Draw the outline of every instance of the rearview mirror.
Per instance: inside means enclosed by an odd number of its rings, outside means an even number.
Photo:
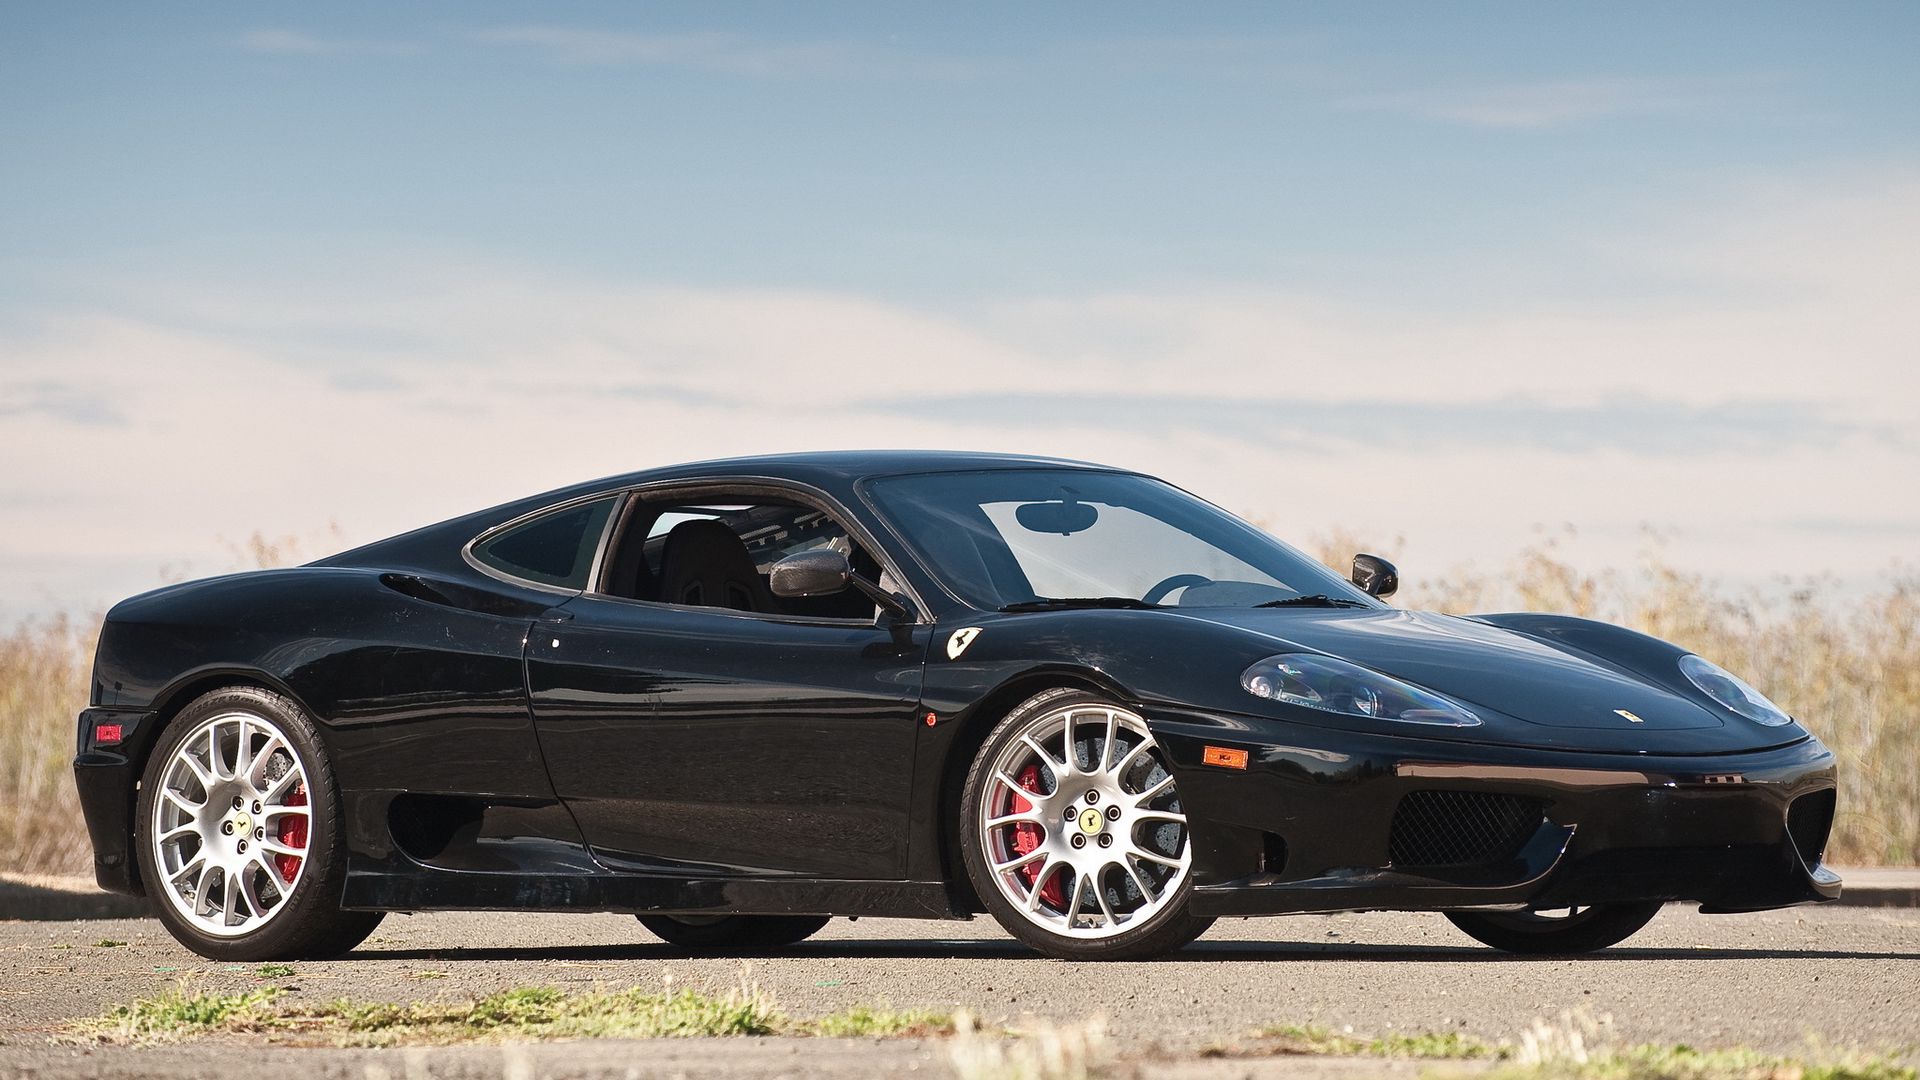
[[[844,590],[852,583],[853,572],[846,556],[840,552],[829,548],[819,548],[789,555],[774,565],[769,573],[769,589],[777,597],[797,598],[830,595]]]
[[[1038,502],[1019,505],[1015,512],[1016,519],[1022,527],[1032,532],[1068,535],[1091,528],[1098,519],[1098,510],[1093,506],[1080,502],[1060,501],[1056,502]]]
[[[1398,583],[1397,571],[1393,564],[1380,557],[1365,553],[1355,555],[1352,565],[1351,582],[1365,592],[1376,597],[1385,598],[1397,591]]]
[[[799,598],[831,595],[852,587],[871,599],[894,620],[910,620],[913,612],[903,600],[853,571],[846,555],[830,548],[819,548],[789,555],[775,564],[769,572],[768,588],[776,597]]]

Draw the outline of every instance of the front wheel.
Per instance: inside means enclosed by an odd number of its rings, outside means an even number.
[[[316,724],[297,703],[259,687],[235,687],[209,692],[183,709],[162,733],[145,769],[139,794],[135,841],[141,877],[159,918],[177,940],[202,956],[226,962],[320,958],[349,951],[373,931],[383,914],[340,910],[346,851],[339,798]]]
[[[637,918],[648,931],[672,944],[695,948],[776,948],[798,943],[824,928],[831,919],[823,916],[778,916],[756,915],[692,916],[638,915]]]
[[[1457,928],[1482,943],[1509,952],[1528,954],[1575,954],[1600,950],[1621,942],[1647,925],[1660,912],[1662,902],[1650,902],[1605,904],[1552,911],[1494,912],[1449,912],[1446,916]]]
[[[1144,720],[1134,712],[1089,692],[1065,688],[1042,692],[1013,710],[987,737],[966,778],[959,821],[961,846],[969,879],[988,910],[1009,933],[1040,952],[1064,959],[1143,959],[1180,948],[1202,934],[1212,921],[1188,915],[1193,844],[1184,807],[1164,758]]]

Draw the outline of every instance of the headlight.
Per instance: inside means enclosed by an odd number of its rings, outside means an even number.
[[[1272,656],[1251,666],[1242,675],[1241,686],[1255,696],[1334,713],[1421,724],[1462,727],[1480,725],[1480,718],[1463,706],[1437,694],[1368,669],[1327,656],[1300,653]]]
[[[1680,658],[1678,665],[1683,674],[1700,690],[1728,709],[1758,723],[1769,726],[1783,726],[1792,722],[1790,717],[1755,688],[1731,673],[1697,655],[1690,654]]]

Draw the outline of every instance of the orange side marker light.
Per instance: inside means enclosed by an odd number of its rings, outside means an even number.
[[[1248,754],[1247,750],[1207,745],[1203,749],[1203,764],[1245,770],[1248,765]]]

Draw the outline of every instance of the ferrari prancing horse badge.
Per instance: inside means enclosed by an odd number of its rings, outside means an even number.
[[[948,639],[946,650],[949,659],[958,659],[979,634],[981,629],[975,627],[968,627],[955,630]]]

